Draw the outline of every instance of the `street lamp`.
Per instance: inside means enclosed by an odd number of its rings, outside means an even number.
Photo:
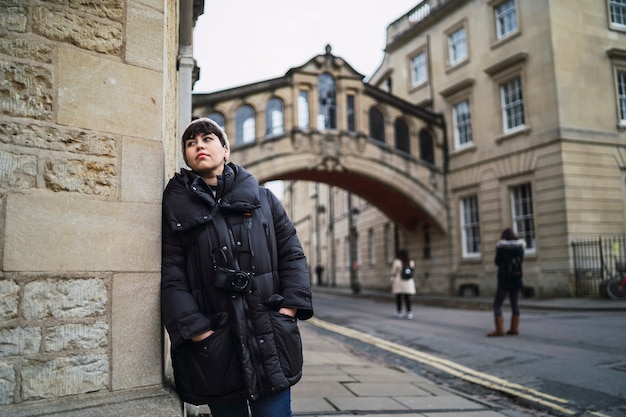
[[[350,193],[348,200],[348,216],[349,235],[350,267],[350,285],[353,293],[356,294],[360,293],[361,288],[358,278],[358,249],[357,245],[358,241],[358,233],[356,223],[360,211],[358,207],[352,207],[352,197]]]

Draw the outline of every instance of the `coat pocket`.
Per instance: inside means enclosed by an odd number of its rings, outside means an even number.
[[[284,374],[287,378],[291,378],[300,374],[302,370],[303,362],[302,344],[301,337],[297,323],[297,319],[275,312],[273,315],[274,337],[282,369]]]
[[[189,343],[186,356],[186,363],[180,363],[181,377],[187,384],[190,390],[200,396],[223,396],[242,389],[243,381],[240,365],[229,327],[225,326],[216,330],[212,335],[200,342],[193,342]]]

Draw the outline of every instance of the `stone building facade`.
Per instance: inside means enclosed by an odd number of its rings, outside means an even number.
[[[202,1],[145,0],[57,1],[9,0],[0,3],[0,414],[5,415],[43,400],[66,398],[94,392],[105,393],[162,385],[162,350],[159,308],[161,197],[164,181],[178,166],[176,151],[181,97],[190,102],[191,90],[179,90],[180,70],[176,60],[191,46],[180,44],[181,34],[191,33],[195,19],[204,6]]]

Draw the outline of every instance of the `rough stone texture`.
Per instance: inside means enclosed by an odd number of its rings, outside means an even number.
[[[159,310],[160,274],[118,274],[113,277],[112,302],[112,389],[116,390],[161,383],[161,368],[154,365],[160,362],[162,348],[156,335],[160,334],[160,314],[153,314]],[[142,327],[136,324],[142,322]],[[139,297],[142,301],[138,302]]]
[[[108,370],[109,366],[106,355],[84,355],[68,358],[56,358],[48,362],[28,361],[24,364],[22,371],[22,382],[21,387],[23,400],[31,400],[49,398],[84,393],[106,389],[109,376]]]
[[[66,279],[58,278],[32,282],[25,285],[24,290],[23,310],[24,318],[28,319],[65,318],[74,318],[93,317],[103,315],[106,309],[107,299],[106,282],[102,279]]]
[[[116,169],[113,164],[109,164],[91,161],[58,159],[48,159],[44,165],[44,177],[46,188],[56,192],[61,191],[67,191],[106,196],[117,196],[117,184]]]
[[[52,126],[32,124],[23,124],[6,121],[0,121],[0,142],[28,147],[50,150],[70,152],[79,154],[99,156],[115,157],[118,153],[116,140],[109,135],[94,132],[72,129],[68,129],[57,126]]]
[[[96,16],[113,20],[121,23],[123,14],[123,0],[46,0],[45,3],[47,3],[61,6],[67,6],[80,12],[92,14]]]
[[[63,10],[52,10],[40,7],[34,7],[32,13],[33,22],[32,27],[34,32],[49,39],[69,43],[84,49],[112,55],[119,55],[122,47],[122,34],[121,25],[88,18]]]
[[[1,361],[0,362],[0,404],[9,404],[13,402],[14,395],[16,382],[16,376],[14,368],[11,364]]]
[[[104,322],[97,322],[92,324],[73,324],[73,323],[56,326],[46,329],[45,338],[45,353],[56,352],[69,349],[77,349],[86,350],[90,349],[103,348],[107,346],[107,341],[108,325]]]
[[[36,156],[28,155],[16,155],[0,149],[0,187],[19,189],[36,188],[37,162]]]
[[[16,327],[18,328],[6,329],[0,329],[0,356],[4,357],[20,355],[24,356],[38,354],[41,343],[41,330],[37,327],[26,327],[28,328]]]
[[[160,270],[161,207],[157,204],[109,202],[86,197],[66,195],[63,199],[50,195],[30,195],[8,194],[6,206],[6,222],[4,256],[4,271],[62,271],[140,271],[156,272]],[[52,228],[54,233],[41,233]]]
[[[125,45],[125,55],[128,62],[158,70],[162,69],[163,61],[163,55],[154,53],[154,51],[163,50],[163,28],[164,22],[162,13],[158,11],[143,5],[132,2],[128,4],[127,17],[127,21],[137,23],[132,25],[127,24],[126,40]]]
[[[21,1],[11,0],[4,0],[0,5],[0,34],[4,34],[8,32],[25,32],[28,21],[27,12],[28,14],[27,8],[23,5]]]
[[[154,141],[131,138],[125,138],[123,143],[121,187],[123,201],[131,201],[146,202],[160,204],[164,186],[163,179],[163,151],[161,143]],[[151,174],[147,178],[145,174],[147,172]],[[146,155],[152,155],[148,159]]]
[[[161,124],[162,110],[160,105],[162,98],[162,83],[161,74],[157,72],[103,59],[67,48],[59,48],[58,53],[58,66],[65,69],[58,74],[58,119],[61,124],[99,131],[158,140],[161,136]],[[84,92],[93,90],[94,86],[98,86],[99,94],[87,95]]]
[[[52,59],[52,49],[50,45],[40,41],[31,39],[9,38],[0,38],[0,54],[5,54],[13,57],[32,60],[43,63],[51,63]]]
[[[19,292],[20,288],[13,280],[0,280],[0,321],[3,321],[16,318],[18,317]]]
[[[0,61],[0,97],[4,97],[0,102],[0,115],[11,115],[15,117],[30,117],[42,120],[50,120],[52,113],[53,92],[52,75],[47,68],[25,64]]]

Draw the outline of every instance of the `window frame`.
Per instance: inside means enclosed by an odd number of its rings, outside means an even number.
[[[534,203],[532,185],[529,181],[522,183],[516,184],[508,187],[509,199],[511,214],[511,221],[513,230],[519,238],[524,238],[526,242],[526,253],[534,253],[536,249],[535,216]],[[518,214],[517,209],[523,206],[526,211]],[[526,198],[519,193],[523,189],[527,190]],[[520,227],[520,223],[530,223],[530,227]]]
[[[526,109],[524,105],[524,99],[525,95],[523,89],[524,85],[521,74],[516,74],[516,75],[500,82],[498,86],[500,97],[500,101],[503,133],[508,134],[523,130],[527,128],[526,119],[527,121]],[[514,93],[518,93],[510,103],[507,99],[507,91],[505,91],[505,87],[515,82],[517,82]],[[509,128],[509,121],[516,119],[518,114],[521,114],[521,122]],[[516,111],[513,119],[509,119],[509,110],[520,109],[522,111]]]
[[[253,143],[256,139],[256,113],[254,107],[245,103],[239,106],[235,112],[235,145],[244,145],[249,143]],[[245,109],[250,109],[251,115],[245,118],[245,120],[240,120],[240,112]],[[251,132],[252,137],[248,137]]]
[[[616,66],[615,69],[615,78],[617,107],[618,123],[619,128],[626,128],[626,67]]]
[[[470,194],[460,198],[459,202],[460,218],[462,258],[467,259],[472,259],[479,258],[481,254],[480,217],[479,212],[479,203],[477,194]],[[471,209],[470,215],[475,214],[475,218],[472,218],[472,223],[468,224],[466,220],[466,213],[467,209]],[[477,246],[478,251],[470,251],[469,245],[470,241],[474,242],[473,249]],[[470,202],[474,203],[474,207],[465,207]],[[472,236],[467,232],[472,231]]]
[[[612,29],[622,31],[626,31],[626,0],[607,0],[607,16],[609,24],[609,28]],[[621,15],[623,19],[623,22],[617,22],[613,20],[614,13],[614,9],[621,9]]]
[[[469,97],[466,97],[452,104],[452,114],[453,132],[454,138],[455,150],[460,150],[474,145],[473,138],[472,128],[471,107],[471,102]],[[462,103],[466,103],[468,116],[465,128],[468,132],[469,139],[461,144],[461,138],[458,108]]]
[[[446,31],[447,52],[448,66],[450,67],[454,67],[468,60],[469,58],[468,32],[465,24],[460,24],[450,30]],[[464,46],[464,56],[457,56],[457,48],[460,44]],[[458,39],[451,39],[457,34],[462,31],[463,33],[463,37]]]
[[[265,118],[266,126],[265,137],[274,137],[283,135],[285,133],[284,122],[284,104],[283,100],[277,97],[273,97],[268,100],[265,109]],[[273,103],[277,103],[279,111],[278,112],[270,108]],[[281,120],[275,120],[278,116]]]
[[[411,87],[417,87],[427,83],[429,78],[428,75],[427,60],[426,51],[422,50],[417,52],[414,56],[410,58],[409,62],[409,66],[410,82]],[[417,78],[416,69],[423,68],[423,78]],[[415,64],[420,57],[423,57],[423,62]]]
[[[498,41],[505,39],[520,31],[519,30],[518,12],[517,1],[515,0],[504,0],[493,6],[494,20],[496,39]],[[504,16],[505,19],[512,14],[514,14],[514,26],[509,30],[503,29],[502,25],[501,20]],[[513,7],[503,13],[499,13],[503,7],[511,2]]]

